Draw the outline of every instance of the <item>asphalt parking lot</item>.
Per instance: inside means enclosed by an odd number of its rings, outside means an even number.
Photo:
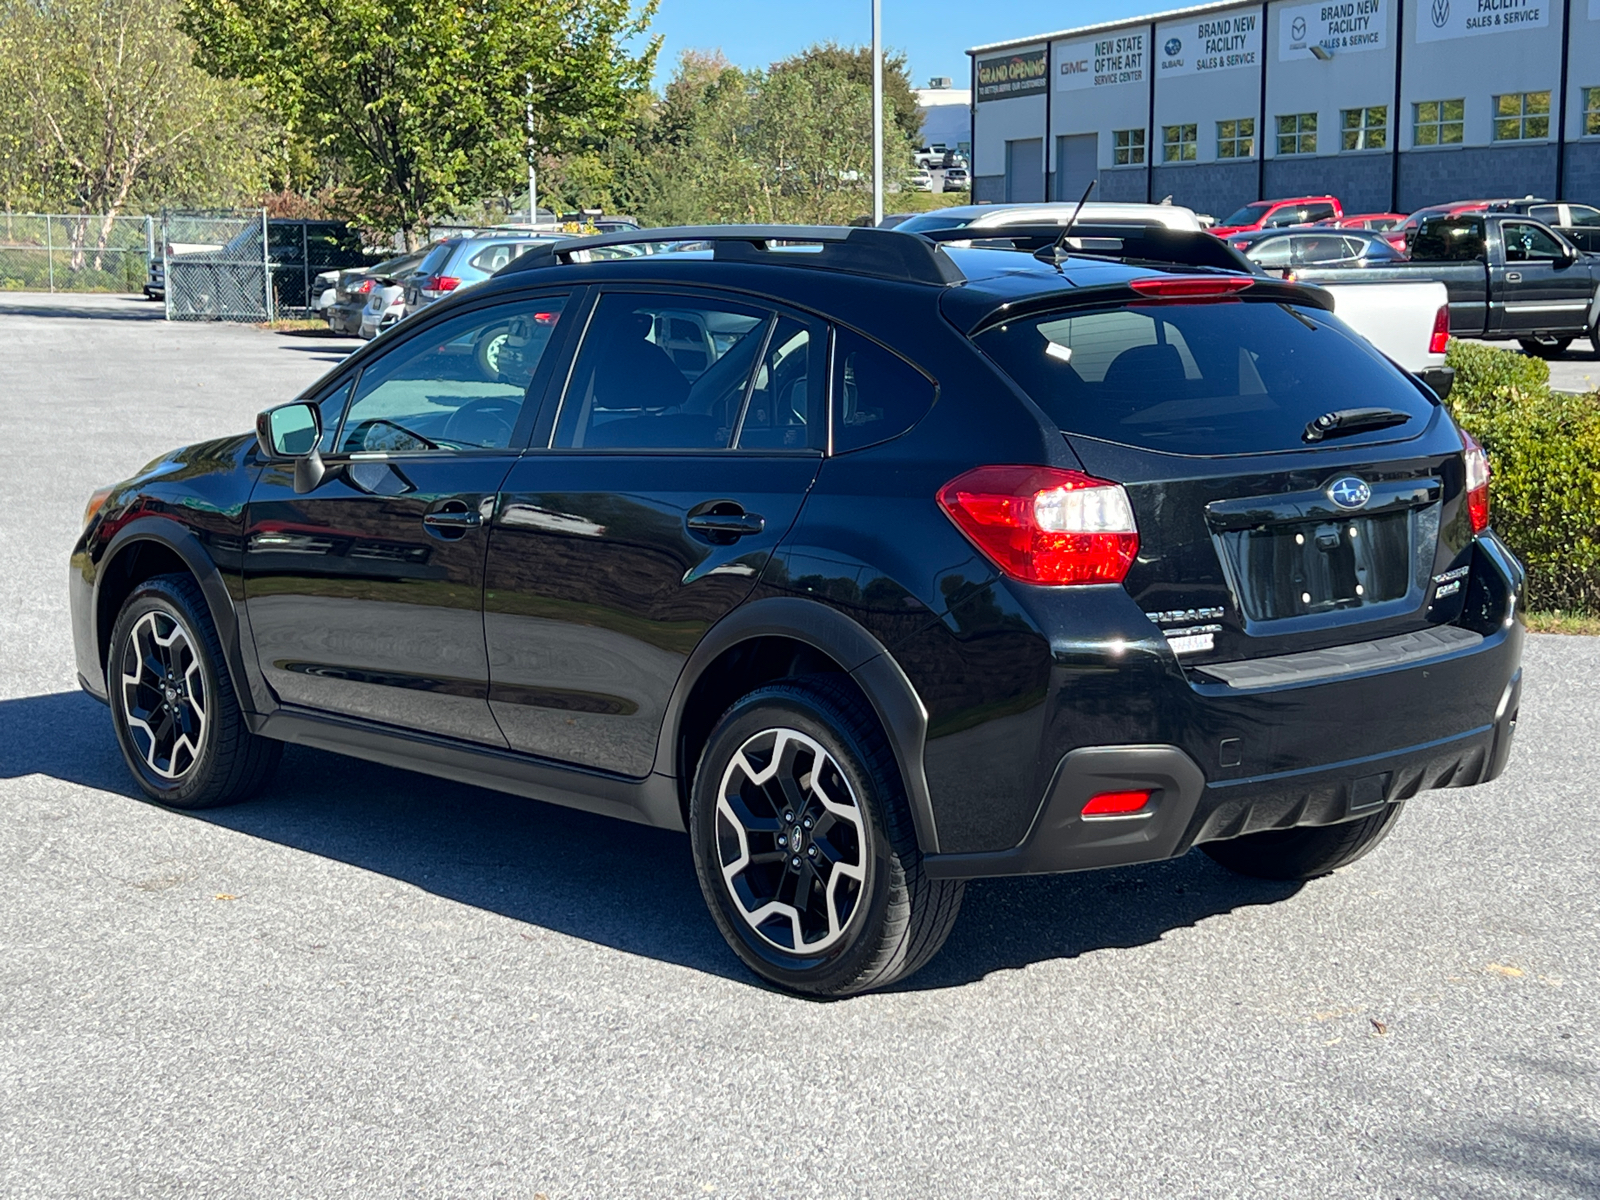
[[[0,296],[0,1104],[0,1196],[301,1197],[1591,1197],[1600,1194],[1600,919],[1600,639],[1530,638],[1519,740],[1507,775],[1486,787],[1421,795],[1380,850],[1351,867],[1302,887],[1240,881],[1201,856],[1107,873],[973,884],[956,931],[934,964],[893,992],[818,1005],[767,992],[740,968],[702,908],[684,838],[295,748],[265,798],[237,808],[181,816],[136,799],[102,707],[76,691],[66,608],[65,567],[87,494],[175,445],[248,428],[257,409],[290,397],[354,344],[237,327],[167,325],[141,300]]]

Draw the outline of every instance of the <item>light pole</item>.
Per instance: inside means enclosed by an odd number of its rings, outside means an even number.
[[[883,123],[883,71],[881,29],[881,0],[872,0],[872,66],[873,72],[872,105],[873,137],[873,223],[875,227],[881,224],[884,218]]]
[[[528,135],[528,195],[530,215],[529,220],[530,226],[537,227],[537,200],[535,154],[536,150],[534,137],[535,133],[532,83],[531,76],[528,80],[528,98],[526,104],[526,119]]]

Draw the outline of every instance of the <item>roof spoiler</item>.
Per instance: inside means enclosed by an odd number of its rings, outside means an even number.
[[[617,247],[707,243],[716,261],[820,268],[893,281],[944,286],[965,281],[965,277],[936,243],[921,235],[873,228],[783,225],[729,225],[721,226],[689,226],[630,231],[564,240],[534,247],[496,273],[502,275],[554,266],[593,261],[595,250]]]
[[[1224,240],[1206,232],[1174,230],[1158,222],[1123,221],[1105,222],[1079,220],[1062,239],[1063,227],[1058,224],[1024,224],[976,229],[970,227],[923,232],[920,236],[939,243],[957,242],[975,247],[1009,249],[1029,252],[1042,261],[1056,265],[1071,257],[1147,262],[1261,274],[1258,267]]]

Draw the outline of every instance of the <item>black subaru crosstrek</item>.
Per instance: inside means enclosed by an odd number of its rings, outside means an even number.
[[[1519,710],[1522,569],[1489,527],[1488,461],[1428,390],[1339,322],[1325,293],[1182,253],[1113,236],[1038,248],[958,246],[887,230],[730,227],[608,235],[543,248],[355,353],[296,401],[261,414],[255,432],[177,450],[93,499],[69,575],[80,684],[108,704],[126,762],[149,798],[182,809],[239,801],[264,787],[287,741],[684,831],[711,914],[732,948],[760,977],[794,992],[836,996],[893,983],[927,962],[952,928],[967,878],[1145,863],[1201,849],[1244,875],[1304,879],[1347,864],[1377,844],[1417,792],[1492,780],[1505,766]]]

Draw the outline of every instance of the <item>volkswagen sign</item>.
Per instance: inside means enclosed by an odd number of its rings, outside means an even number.
[[[1371,487],[1363,480],[1352,475],[1336,480],[1328,489],[1327,494],[1334,504],[1345,510],[1356,510],[1365,506],[1371,500]]]

